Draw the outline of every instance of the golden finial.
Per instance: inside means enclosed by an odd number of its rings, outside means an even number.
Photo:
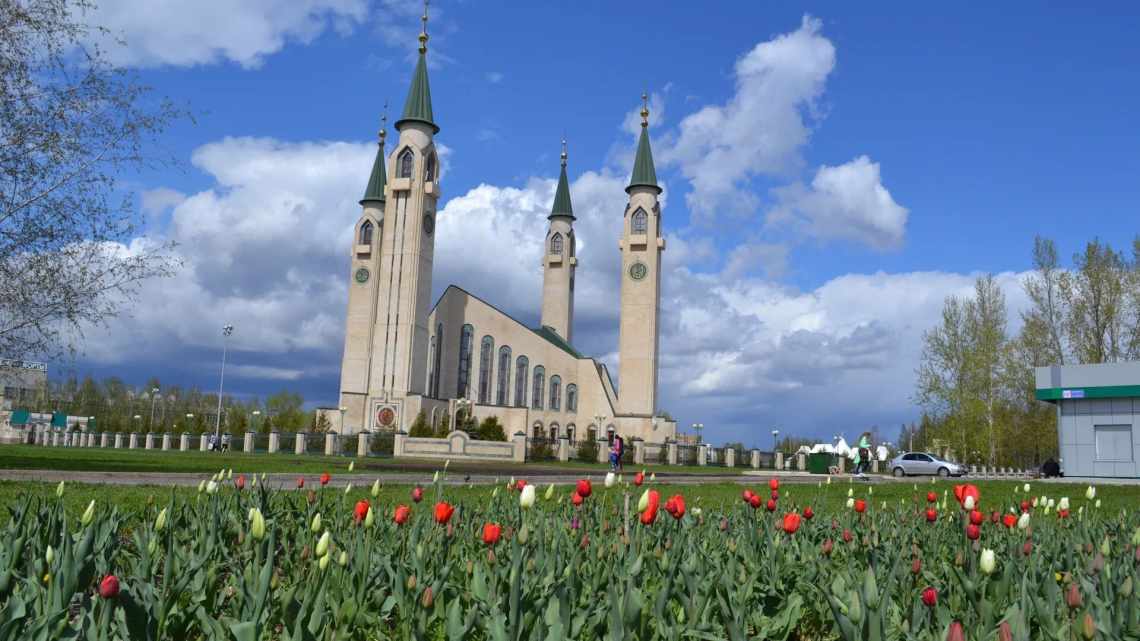
[[[428,0],[424,0],[424,11],[421,18],[422,24],[422,30],[418,38],[420,43],[419,50],[421,54],[425,53],[427,49],[427,42],[429,37],[427,33],[428,11]]]
[[[379,131],[379,143],[382,148],[385,142],[386,134],[387,113],[388,107],[388,101],[386,100],[384,104],[382,115],[382,122],[381,127]]]
[[[647,93],[643,92],[642,97],[643,102],[643,106],[640,113],[642,120],[642,126],[647,128],[649,112],[648,107],[648,97]]]
[[[566,167],[567,163],[568,154],[567,153],[567,142],[565,136],[562,137],[561,144],[562,148],[560,156],[561,162],[561,167]]]

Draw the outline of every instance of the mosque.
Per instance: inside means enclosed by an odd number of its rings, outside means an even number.
[[[341,371],[339,416],[331,419],[341,432],[408,430],[421,411],[434,426],[463,407],[478,419],[497,415],[508,435],[521,431],[540,437],[603,438],[613,434],[659,443],[676,437],[676,423],[657,415],[661,256],[666,244],[661,232],[660,188],[657,183],[648,132],[648,107],[642,107],[642,127],[630,181],[619,246],[621,265],[618,389],[604,363],[578,352],[573,343],[576,252],[575,220],[567,176],[565,142],[561,156],[561,170],[544,243],[541,326],[532,328],[498,309],[492,302],[450,284],[433,306],[431,299],[434,240],[441,189],[434,137],[440,130],[433,116],[427,69],[427,17],[425,12],[418,57],[402,115],[394,125],[399,137],[391,153],[386,155],[384,130],[361,204],[362,212],[353,234],[345,339]]]

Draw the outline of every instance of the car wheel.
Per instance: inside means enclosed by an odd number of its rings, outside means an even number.
[[[949,470],[945,467],[940,467],[938,471],[938,476],[945,478],[949,476]]]
[[[898,478],[904,477],[905,476],[905,472],[902,467],[895,467],[893,471],[893,475]]]

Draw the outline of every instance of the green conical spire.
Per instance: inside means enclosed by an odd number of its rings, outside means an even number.
[[[385,143],[387,116],[386,112],[382,118],[382,125],[379,135],[378,149],[365,193],[359,204],[363,205],[368,202],[377,202],[382,204],[385,202],[386,172]],[[385,113],[387,108],[385,103]]]
[[[662,189],[658,186],[648,133],[648,119],[647,96],[643,93],[643,108],[641,112],[642,120],[642,129],[639,140],[630,184],[626,189],[628,194],[633,187],[645,186],[655,188],[660,194]]]
[[[427,73],[426,55],[428,36],[426,32],[427,18],[427,7],[425,1],[425,11],[422,17],[423,25],[423,30],[419,36],[419,56],[402,116],[395,124],[397,130],[401,129],[401,125],[407,122],[422,122],[432,127],[435,134],[439,132],[439,128],[434,122],[429,83]]]
[[[576,219],[574,218],[570,196],[566,167],[567,163],[566,141],[562,140],[563,146],[561,156],[561,171],[559,181],[557,186],[551,214],[548,219],[558,216],[568,217],[572,220]]]

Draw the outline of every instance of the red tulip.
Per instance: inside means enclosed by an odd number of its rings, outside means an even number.
[[[1064,519],[1068,517],[1069,515],[1069,510],[1058,510],[1057,514],[1060,519]]]
[[[421,502],[423,497],[423,490],[421,486],[417,486],[413,488],[411,495],[412,500],[416,503]]]
[[[648,495],[648,503],[645,509],[640,516],[641,523],[645,525],[650,525],[655,521],[659,507],[660,494],[655,490],[649,490]]]
[[[1066,604],[1072,609],[1076,609],[1081,607],[1083,603],[1081,592],[1076,581],[1075,580],[1069,584],[1069,587],[1065,595]]]
[[[984,516],[980,511],[974,510],[969,513],[969,520],[971,524],[980,526],[983,522]]]
[[[964,641],[964,632],[962,624],[958,621],[953,621],[948,630],[946,641]]]
[[[783,520],[782,527],[785,532],[790,535],[795,533],[799,529],[801,521],[800,515],[794,512],[785,514]]]
[[[407,522],[410,517],[411,511],[408,506],[402,504],[395,507],[393,521],[398,525],[402,525]]]
[[[742,493],[742,500],[746,503],[751,503],[752,496],[755,496],[751,489],[745,488]]]
[[[685,512],[686,506],[682,495],[678,494],[668,499],[665,505],[665,511],[678,520],[682,518]]]
[[[833,542],[829,539],[825,539],[825,540],[821,546],[821,553],[825,556],[830,556],[834,546]]]
[[[576,492],[572,496],[572,504],[575,506],[579,506],[583,503],[583,499],[581,495]]]
[[[355,505],[353,514],[354,522],[358,524],[362,522],[366,517],[370,507],[368,500],[360,500]]]
[[[769,480],[769,484],[770,490],[775,491],[779,490],[779,481],[776,477]]]
[[[854,539],[852,532],[848,529],[843,529],[842,537],[845,543],[851,543]]]
[[[582,479],[577,482],[576,489],[577,494],[584,498],[588,498],[592,492],[592,487],[590,481],[585,479]]]
[[[912,566],[911,570],[914,575],[917,575],[921,573],[922,564],[920,558],[915,557],[912,562]]]
[[[1028,540],[1023,544],[1022,552],[1023,550],[1023,555],[1028,556],[1032,553],[1033,546],[1032,541]]]
[[[644,481],[644,472],[639,472],[635,474],[633,482],[634,482],[635,486],[641,486]]]
[[[999,624],[998,633],[998,641],[1013,641],[1013,636],[1011,626],[1008,621],[1003,621]]]
[[[445,502],[440,502],[435,505],[434,512],[434,517],[436,522],[442,525],[448,523],[454,511],[454,507]]]
[[[489,546],[493,546],[500,540],[501,534],[501,526],[493,523],[485,523],[483,530],[482,539],[484,543]]]
[[[119,581],[115,575],[106,575],[100,582],[98,590],[100,597],[104,599],[112,599],[118,596],[120,589]]]
[[[970,523],[966,528],[966,536],[971,540],[977,540],[980,535],[980,529],[977,525]]]
[[[931,523],[935,522],[938,518],[938,514],[936,510],[932,508],[928,508],[925,512],[926,520]]]
[[[937,605],[938,594],[936,589],[932,587],[927,587],[923,590],[921,598],[923,603],[927,606],[932,608]]]
[[[857,513],[865,513],[867,505],[865,499],[857,499],[854,503],[854,508]]]
[[[999,512],[995,510],[991,512],[990,518],[992,523],[996,524],[1000,522],[1001,516]]]
[[[1022,512],[1029,512],[1032,506],[1031,502],[1027,500],[1022,500],[1020,504],[1020,508]]]
[[[243,490],[245,486],[245,479],[244,475],[239,475],[235,480],[235,486],[238,491]]]
[[[964,503],[967,496],[973,496],[975,508],[979,504],[980,498],[980,494],[978,488],[971,484],[960,484],[954,486],[954,494],[956,499],[960,505]]]
[[[811,506],[806,506],[803,512],[803,518],[807,520],[811,520],[813,518],[814,514],[813,510],[812,510]]]
[[[522,479],[518,479],[516,483],[515,490],[520,491],[527,485],[526,481]]]
[[[766,508],[768,512],[775,512],[777,505],[776,499],[769,499],[766,504]]]
[[[750,506],[754,509],[756,509],[760,507],[762,503],[760,496],[752,493],[748,500]]]
[[[927,502],[929,503],[933,503],[937,502],[938,495],[933,491],[929,491],[926,496]]]
[[[305,481],[303,476],[297,478],[297,488],[301,490],[304,486]]]
[[[323,486],[327,485],[331,479],[331,477],[328,472],[323,472],[320,477],[320,484]]]
[[[1011,529],[1016,526],[1018,520],[1017,516],[1011,513],[1008,513],[1003,516],[1002,520],[1003,524],[1008,528],[1006,529]]]
[[[777,490],[772,490],[770,493],[770,497],[774,500],[778,500],[779,496],[779,491]]]

